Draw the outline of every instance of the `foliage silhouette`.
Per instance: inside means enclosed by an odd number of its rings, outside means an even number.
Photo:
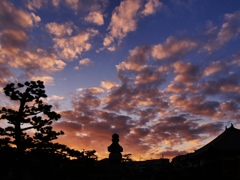
[[[121,159],[125,162],[128,161],[132,161],[131,156],[133,155],[131,154],[123,154],[123,158]]]
[[[96,154],[95,156],[96,150],[86,150],[88,151],[83,151],[85,155],[88,159],[93,158],[91,159],[96,159],[97,161],[98,158]]]
[[[6,142],[16,146],[17,154],[18,158],[24,154],[26,149],[37,148],[43,148],[49,145],[49,142],[55,139],[60,135],[64,134],[63,131],[57,132],[52,130],[51,122],[59,120],[61,116],[54,111],[51,111],[52,106],[43,103],[43,98],[46,98],[47,96],[44,89],[45,87],[42,81],[27,81],[23,84],[21,83],[15,84],[13,83],[7,84],[4,90],[5,95],[10,97],[11,100],[19,102],[19,106],[17,110],[4,107],[0,110],[0,120],[7,120],[8,126],[4,128],[0,128],[0,134]],[[33,136],[29,136],[28,130],[33,130],[35,131]]]

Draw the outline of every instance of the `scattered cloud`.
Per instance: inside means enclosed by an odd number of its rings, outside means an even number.
[[[84,90],[84,88],[77,88],[76,91],[80,92]]]
[[[79,6],[79,0],[65,0],[66,4],[71,8],[75,10],[77,10]]]
[[[42,7],[42,3],[45,1],[39,0],[27,0],[27,8],[30,10],[40,9]]]
[[[90,12],[86,18],[85,16],[85,21],[99,25],[103,25],[104,24],[104,20],[103,15],[101,12],[93,11],[94,12]]]
[[[232,39],[238,37],[238,36],[240,32],[240,25],[237,23],[235,22],[238,22],[240,18],[239,17],[240,11],[237,11],[231,14],[229,13],[224,16],[225,17],[224,22],[219,29],[218,27],[212,25],[210,26],[208,31],[210,35],[208,39],[206,44],[203,46],[203,50],[204,49],[211,53],[222,47],[223,45]]]
[[[99,94],[104,92],[104,89],[103,89],[99,87],[92,87],[88,88],[79,88],[75,91],[81,92],[93,94]]]
[[[238,107],[237,103],[234,101],[231,101],[227,102],[223,102],[220,106],[221,110],[224,112],[230,112],[228,111],[232,112],[236,112]]]
[[[57,7],[59,5],[60,1],[61,0],[52,0],[52,2],[53,6]]]
[[[58,24],[54,22],[52,22],[47,24],[46,23],[46,27],[50,33],[56,35],[54,36],[60,37],[66,35],[70,36],[71,35],[73,31],[71,27],[73,24],[69,22],[62,24]]]
[[[51,72],[55,71],[62,70],[66,65],[62,60],[58,59],[56,55],[43,49],[39,48],[34,50],[29,47],[30,38],[28,35],[29,30],[34,27],[34,25],[40,22],[41,18],[33,13],[29,13],[22,9],[17,8],[12,4],[5,1],[1,1],[0,4],[1,13],[0,22],[1,35],[0,42],[1,46],[0,51],[1,57],[8,60],[8,65],[9,66],[5,65],[6,68],[21,68],[24,72],[26,69],[27,73],[25,74],[29,74],[33,75],[38,73],[41,71],[45,72],[49,71]],[[37,1],[30,1],[36,5],[40,3]]]
[[[0,62],[0,87],[4,87],[8,82],[9,78],[10,80],[11,78],[13,75],[13,74],[10,70],[5,64]]]
[[[56,101],[62,100],[66,99],[62,96],[52,95],[52,96],[47,98],[48,101]]]
[[[147,46],[139,46],[141,47],[136,47],[135,49],[130,51],[130,57],[129,57],[124,61],[120,63],[120,64],[116,66],[118,71],[123,71],[128,70],[135,71],[139,72],[143,70],[147,67],[146,63],[151,52],[151,47]]]
[[[222,69],[223,71],[224,65],[224,64],[219,61],[215,62],[213,62],[205,69],[204,74],[205,76],[209,76],[216,73],[221,71]]]
[[[175,94],[183,92],[185,88],[186,87],[182,84],[181,84],[173,81],[170,83],[169,84],[165,90],[166,93],[174,93]]]
[[[32,27],[33,25],[41,20],[39,16],[37,16],[33,13],[28,13],[28,12],[21,9],[19,9],[13,6],[14,5],[4,0],[0,2],[0,9],[1,13],[0,22],[0,26],[1,30],[4,26],[4,29],[21,30]],[[19,17],[17,18],[14,17]]]
[[[93,63],[89,58],[85,58],[79,61],[80,66],[81,65],[84,66],[88,66]]]
[[[101,88],[97,87],[90,87],[92,88],[88,88],[88,91],[94,94],[97,94],[102,93],[105,91]]]
[[[225,14],[225,23],[223,23],[221,28],[219,32],[217,37],[217,41],[221,44],[223,44],[230,40],[232,38],[237,36],[240,32],[240,25],[239,25],[235,22],[239,22],[240,18],[240,11],[237,11],[231,14]]]
[[[150,15],[155,13],[158,8],[162,6],[162,3],[157,0],[147,0],[149,1],[145,4],[144,9],[142,12],[143,15],[145,16]]]
[[[162,3],[157,0],[148,0],[146,4],[144,6],[144,2],[139,0],[132,1],[128,0],[123,0],[118,7],[116,7],[112,14],[111,19],[111,21],[108,27],[109,33],[105,37],[103,41],[103,45],[110,51],[114,51],[116,49],[113,49],[114,45],[113,44],[116,39],[118,42],[118,44],[121,43],[122,39],[127,36],[127,34],[136,30],[137,28],[137,22],[139,21],[140,15],[141,14],[145,16],[152,14],[154,14],[159,7],[161,7]],[[139,10],[144,7],[145,8],[141,11]]]
[[[113,39],[116,38],[120,40],[126,36],[128,32],[135,31],[136,29],[137,23],[136,25],[137,19],[137,12],[139,9],[141,5],[141,1],[138,0],[134,1],[125,0],[120,3],[120,6],[115,9],[112,15],[110,24],[108,28],[110,31],[110,36],[107,37],[103,40],[106,42],[105,45],[106,46],[112,43]]]
[[[102,81],[101,83],[101,87],[109,91],[113,88],[118,86],[115,82],[109,81]]]
[[[116,50],[116,47],[114,46],[110,46],[112,47],[108,47],[107,49],[112,52]]]
[[[75,66],[74,69],[75,70],[79,70],[80,69],[79,66]]]
[[[193,40],[189,39],[178,39],[174,37],[170,36],[172,37],[167,38],[167,40],[162,44],[155,45],[153,48],[152,56],[157,59],[161,60],[165,58],[170,58],[176,60],[180,60],[184,55],[190,51],[195,47],[196,47],[196,43]]]
[[[54,44],[55,42],[54,49],[55,47],[56,51],[59,51],[60,56],[65,59],[70,61],[78,57],[81,53],[85,51],[89,51],[92,45],[87,41],[89,41],[91,37],[95,36],[98,32],[98,31],[91,29],[87,30],[89,31],[79,33],[79,34],[69,37],[59,37],[53,38]]]
[[[198,67],[188,62],[189,63],[184,63],[180,61],[173,63],[174,68],[174,72],[177,74],[175,78],[174,79],[176,82],[185,84],[186,85],[191,85],[196,82],[199,78],[199,71]]]
[[[44,82],[44,84],[49,85],[54,85],[54,78],[50,76],[36,76],[32,77],[33,82],[34,81],[36,81],[40,80]]]

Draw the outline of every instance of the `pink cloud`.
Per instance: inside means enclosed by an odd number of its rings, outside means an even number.
[[[0,4],[0,11],[2,15],[1,14],[0,21],[0,25],[1,29],[3,27],[6,29],[21,30],[32,27],[34,23],[34,20],[36,20],[36,17],[34,13],[31,14],[26,11],[14,7],[14,5],[6,1],[1,1]],[[38,16],[38,20],[39,22],[39,18]],[[19,18],[14,18],[17,17]],[[32,16],[33,15],[35,16]]]
[[[149,1],[145,4],[144,9],[142,12],[142,14],[146,16],[149,15],[154,14],[157,10],[158,9],[162,6],[162,3],[160,1],[156,0],[147,0]]]
[[[196,115],[201,115],[210,117],[217,113],[217,108],[219,108],[219,102],[217,101],[213,101],[205,100],[205,97],[203,96],[197,96],[187,97],[183,95],[174,95],[170,97],[171,102],[171,106],[172,105],[178,108],[179,108],[184,111],[192,113]]]
[[[229,112],[227,111],[233,112],[237,112],[238,108],[238,106],[236,102],[234,101],[230,101],[226,102],[223,102],[220,107],[223,112]]]
[[[112,89],[113,88],[118,86],[115,82],[109,81],[102,81],[101,83],[101,87],[108,90],[108,91]]]
[[[220,48],[226,43],[232,39],[235,38],[239,35],[240,31],[239,18],[240,11],[237,11],[231,14],[225,14],[225,20],[219,29],[217,29],[217,27],[210,26],[209,30],[207,31],[209,32],[208,34],[210,35],[206,44],[204,44],[203,49],[204,49],[212,53],[213,52]]]
[[[108,28],[110,31],[110,36],[105,37],[106,40],[105,41],[109,40],[109,43],[105,43],[105,46],[107,46],[112,42],[111,38],[116,38],[120,40],[126,36],[127,34],[128,33],[135,30],[136,28],[136,20],[137,11],[139,10],[141,3],[139,0],[133,1],[135,2],[126,0],[120,3],[120,6],[115,9],[112,15],[110,24]]]
[[[34,27],[37,23],[41,21],[41,18],[33,13],[29,13],[21,9],[17,8],[12,4],[5,1],[0,1],[0,7],[2,16],[0,18],[0,27],[2,30],[0,42],[1,44],[0,55],[1,53],[1,62],[3,62],[7,59],[8,63],[6,67],[11,66],[8,68],[20,68],[25,74],[24,76],[28,78],[33,75],[37,74],[41,71],[49,72],[61,70],[65,67],[65,63],[59,59],[52,53],[48,51],[44,50],[40,48],[34,50],[34,49],[29,47],[29,43],[30,39],[28,35],[29,30]]]
[[[165,90],[165,92],[170,93],[174,93],[175,94],[183,92],[185,88],[185,86],[179,83],[175,82],[171,82],[167,87]]]
[[[91,47],[91,45],[89,42],[90,38],[94,36],[99,32],[90,28],[87,32],[82,32],[70,37],[64,37],[60,38],[60,37],[53,38],[54,44],[55,42],[54,48],[58,51],[59,51],[60,56],[66,59],[71,61],[76,58],[83,52],[85,51],[89,51]]]
[[[109,48],[107,49],[111,51],[115,50],[114,45],[113,45],[115,40],[117,40],[119,45],[120,42],[121,44],[122,39],[127,36],[127,34],[136,30],[137,28],[137,23],[139,20],[141,16],[147,16],[155,13],[159,7],[161,7],[162,3],[157,0],[148,0],[145,5],[143,2],[144,1],[136,0],[135,1],[123,0],[118,7],[116,7],[112,14],[111,21],[108,27],[109,33],[105,37],[103,41],[103,45]]]
[[[174,72],[176,73],[176,77],[174,79],[176,82],[185,84],[186,85],[191,85],[197,81],[200,77],[199,76],[199,71],[198,67],[188,62],[189,63],[186,63],[179,61],[175,63],[174,64]]]
[[[130,56],[124,61],[118,65],[116,66],[118,71],[130,70],[135,71],[141,71],[145,69],[147,67],[146,62],[148,61],[148,57],[149,57],[151,51],[151,47],[147,46],[138,46],[140,47],[136,47],[134,50],[130,51]]]
[[[167,58],[178,60],[182,57],[183,57],[188,53],[194,48],[197,46],[196,42],[190,39],[178,39],[174,37],[170,36],[163,44],[160,44],[153,46],[152,56],[157,59],[161,60]]]
[[[1,63],[0,64],[0,87],[5,87],[8,82],[9,77],[10,77],[12,76],[12,72],[10,71],[8,67]]]
[[[84,66],[88,66],[93,63],[89,58],[83,58],[85,59],[81,59],[79,62],[80,65]]]
[[[55,36],[60,37],[66,35],[70,36],[71,35],[73,31],[71,26],[73,26],[73,23],[69,22],[67,22],[63,24],[57,24],[56,22],[53,22],[49,23],[45,25],[48,31],[52,34],[57,35]]]
[[[99,25],[103,25],[104,24],[104,20],[103,15],[101,12],[97,11],[93,11],[89,13],[87,17],[85,17],[85,21]]]
[[[224,64],[219,61],[215,62],[213,62],[205,69],[204,74],[206,76],[208,76],[216,73],[224,69]]]

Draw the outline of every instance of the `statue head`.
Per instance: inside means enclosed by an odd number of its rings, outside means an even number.
[[[114,143],[118,143],[119,141],[119,135],[115,133],[115,134],[112,135],[112,142]]]

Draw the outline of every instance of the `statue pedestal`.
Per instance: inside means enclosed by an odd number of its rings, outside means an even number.
[[[109,155],[109,161],[111,162],[120,163],[122,159],[122,154],[119,152],[111,152]]]

